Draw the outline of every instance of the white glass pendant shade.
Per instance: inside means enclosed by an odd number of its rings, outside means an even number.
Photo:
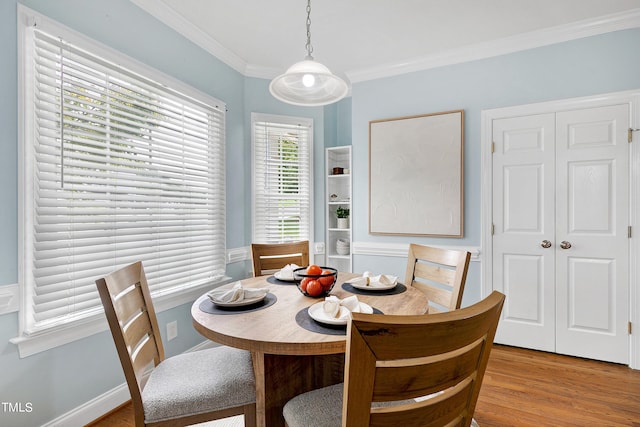
[[[320,106],[329,104],[338,101],[346,96],[348,92],[348,86],[343,80],[332,74],[327,67],[307,57],[306,59],[294,64],[283,74],[273,79],[270,84],[269,89],[272,95],[276,98],[284,102],[295,105],[306,106]]]

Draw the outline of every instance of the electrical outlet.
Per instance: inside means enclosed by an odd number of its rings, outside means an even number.
[[[166,324],[167,331],[167,338],[169,341],[172,340],[177,337],[178,334],[177,321],[173,321]]]

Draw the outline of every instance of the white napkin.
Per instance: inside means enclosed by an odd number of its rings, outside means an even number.
[[[369,272],[365,272],[362,277],[359,277],[349,280],[349,283],[358,285],[362,286],[381,287],[387,287],[393,285],[397,283],[397,277],[395,276],[382,274],[374,276]]]
[[[268,292],[268,288],[244,288],[241,282],[237,281],[232,288],[217,288],[207,293],[208,297],[215,303],[225,303],[240,302],[246,299],[251,299],[263,296]]]
[[[360,312],[360,304],[356,296],[354,295],[341,300],[336,296],[330,295],[332,296],[327,297],[323,303],[323,310],[328,317],[339,319],[348,319],[351,312]]]
[[[294,278],[294,273],[293,273],[295,269],[299,268],[299,266],[295,264],[288,264],[282,268],[278,273],[277,278],[289,280],[293,280]]]
[[[349,283],[360,286],[369,286],[370,282],[370,277],[362,276],[363,277],[358,277],[350,279],[349,278]]]
[[[395,285],[397,282],[397,278],[398,277],[389,275],[381,274],[382,275],[375,276],[370,278],[370,285],[375,287],[376,286],[383,286],[387,287],[388,286]]]

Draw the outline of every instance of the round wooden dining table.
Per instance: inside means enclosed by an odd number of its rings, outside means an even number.
[[[307,318],[307,308],[323,300],[304,296],[292,282],[281,282],[270,276],[261,276],[241,280],[242,287],[269,288],[268,298],[270,302],[263,307],[247,306],[246,310],[237,307],[232,310],[216,309],[205,294],[196,300],[192,306],[191,312],[195,329],[206,338],[221,344],[251,351],[256,382],[256,405],[258,426],[283,426],[282,406],[293,397],[310,390],[342,382],[344,373],[344,355],[346,348],[346,327],[324,327]],[[378,312],[401,315],[424,314],[428,308],[428,300],[424,294],[412,287],[406,287],[400,283],[393,292],[361,291],[349,287],[348,280],[360,275],[340,272],[331,294],[343,299],[356,293],[359,301],[368,304]]]

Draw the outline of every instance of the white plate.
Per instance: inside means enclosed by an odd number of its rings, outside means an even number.
[[[264,295],[255,297],[254,298],[244,299],[240,301],[228,302],[229,303],[215,301],[214,299],[210,298],[213,303],[219,306],[224,307],[237,307],[244,306],[256,303],[265,299],[266,297],[266,292]]]
[[[293,282],[297,281],[292,277],[282,277],[280,273],[282,272],[278,271],[274,273],[274,277],[279,280],[282,281]]]
[[[382,285],[378,283],[374,285],[368,284],[370,285],[359,284],[347,282],[348,283],[355,288],[363,290],[372,291],[382,291],[392,289],[397,286],[397,281],[389,285]]]
[[[329,324],[334,325],[346,325],[348,321],[346,318],[340,319],[331,317],[324,311],[323,306],[324,301],[312,305],[308,308],[308,312],[311,318],[321,323]],[[360,302],[359,312],[367,314],[373,314],[373,308],[366,303]],[[341,306],[340,309],[340,313],[341,315],[349,310]]]

